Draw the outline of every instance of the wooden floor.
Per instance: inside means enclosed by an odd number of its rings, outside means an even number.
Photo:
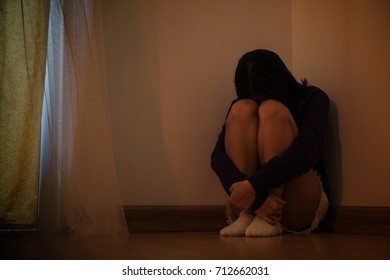
[[[238,237],[234,238],[220,237],[217,232],[179,232],[174,233],[133,233],[128,236],[116,237],[91,237],[87,238],[70,236],[43,236],[35,234],[23,235],[0,235],[0,259],[89,259],[114,259],[118,260],[145,259],[186,259],[190,260],[205,259],[268,259],[272,260],[307,259],[350,259],[354,260],[359,259],[390,259],[390,237],[384,236],[353,235],[329,233],[317,233],[309,235],[302,235],[284,234],[280,236],[265,238],[252,238]]]

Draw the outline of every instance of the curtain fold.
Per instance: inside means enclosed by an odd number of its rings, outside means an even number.
[[[44,88],[49,0],[0,0],[0,7],[0,224],[15,225],[31,225],[36,222],[38,203],[39,164],[40,123]]]
[[[105,63],[100,4],[99,0],[79,0],[69,1],[51,0],[48,42],[47,73],[43,116],[41,178],[41,226],[45,228],[67,229],[82,235],[105,235],[128,234],[117,177],[112,145]]]

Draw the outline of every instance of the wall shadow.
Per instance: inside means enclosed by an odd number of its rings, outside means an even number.
[[[173,204],[177,199],[171,163],[164,141],[161,119],[161,100],[159,70],[159,40],[158,36],[154,1],[130,1],[122,0],[114,1],[104,0],[103,5],[103,21],[108,73],[108,84],[114,143],[114,150],[119,182],[125,205]]]
[[[328,131],[325,142],[324,153],[324,158],[328,179],[328,185],[330,192],[330,199],[331,205],[336,206],[340,205],[342,197],[343,192],[342,169],[342,159],[341,152],[342,150],[339,132],[339,128],[338,113],[336,104],[332,99],[330,102]]]

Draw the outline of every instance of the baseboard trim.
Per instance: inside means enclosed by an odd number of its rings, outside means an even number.
[[[330,209],[322,224],[321,228],[326,231],[331,232],[354,234],[377,235],[390,236],[390,207],[372,207],[368,206],[364,207],[358,206],[332,206]]]
[[[217,232],[226,225],[225,206],[125,206],[124,210],[130,233],[145,232]],[[336,207],[331,207],[320,229],[322,231],[340,233],[355,234],[378,235],[390,236],[390,207],[370,207],[348,206],[338,206]]]
[[[226,223],[225,214],[225,208],[222,206],[125,206],[124,209],[126,218],[130,232],[186,232],[217,231],[223,227]]]

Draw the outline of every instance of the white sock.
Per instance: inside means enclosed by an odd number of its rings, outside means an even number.
[[[275,225],[268,224],[268,223],[264,221],[259,218],[255,217],[250,225],[246,228],[245,232],[245,236],[250,237],[262,237],[273,236],[278,235],[282,233],[282,229],[280,224],[278,223]]]
[[[220,235],[223,236],[228,236],[232,237],[237,236],[244,236],[245,234],[245,230],[251,223],[254,217],[254,216],[250,210],[243,210],[240,214],[238,218],[231,224],[227,226],[220,231]]]

